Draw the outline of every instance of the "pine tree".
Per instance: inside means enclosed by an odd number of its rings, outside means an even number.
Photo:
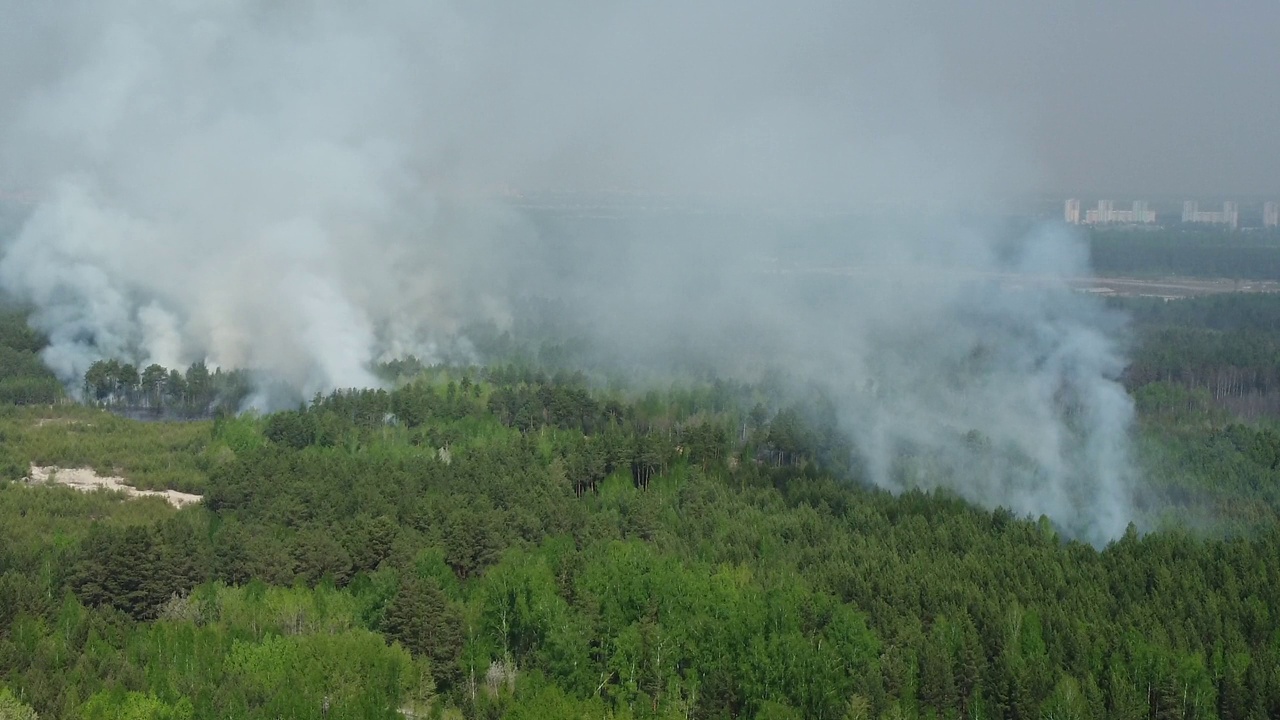
[[[428,659],[436,679],[452,681],[456,679],[458,659],[462,648],[462,616],[451,604],[435,578],[420,579],[414,575],[403,578],[395,595],[387,607],[383,622],[383,631],[390,637],[399,642],[415,656]]]

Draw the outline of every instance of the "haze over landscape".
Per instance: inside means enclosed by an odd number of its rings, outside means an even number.
[[[156,7],[133,1],[11,2],[0,16],[0,402],[0,477],[56,484],[60,463],[80,484],[182,494],[181,510],[100,525],[76,519],[74,571],[24,580],[46,551],[0,555],[0,599],[68,596],[69,610],[13,603],[33,616],[114,609],[135,629],[182,623],[238,634],[257,596],[334,592],[346,642],[395,670],[385,688],[311,667],[305,707],[273,700],[270,643],[306,643],[323,632],[260,623],[221,659],[248,689],[216,694],[202,681],[87,680],[85,694],[33,691],[42,713],[108,718],[130,702],[173,704],[172,717],[312,715],[340,684],[349,715],[497,717],[552,694],[617,717],[998,717],[1124,715],[1145,682],[1150,707],[1179,704],[1183,717],[1233,716],[1227,698],[1257,690],[1256,712],[1280,711],[1280,675],[1262,675],[1280,608],[1263,572],[1210,581],[1219,546],[1177,532],[1250,538],[1240,565],[1266,555],[1280,511],[1279,237],[1271,219],[1280,196],[1280,87],[1265,75],[1280,64],[1280,4],[1250,0],[1225,9],[1182,3],[1101,4],[796,2],[502,3],[191,0]],[[656,589],[616,628],[607,594],[631,579],[625,553],[671,553],[670,577],[714,577],[707,594],[759,585],[764,608],[803,607],[821,620],[792,618],[808,661],[720,668],[733,623],[694,621],[672,636],[661,625],[706,616],[694,601],[658,612]],[[1150,596],[1182,613],[1192,584],[1218,583],[1245,633],[1194,631],[1162,664],[1133,661],[1134,637],[1151,637]],[[0,711],[21,672],[17,649],[0,655]],[[1159,552],[1189,566],[1185,587],[1153,569]],[[1127,634],[1081,631],[1076,615],[1106,616]],[[799,657],[772,635],[753,646],[761,657]],[[26,516],[24,501],[0,481],[0,512]],[[803,604],[772,595],[790,584],[814,595]],[[1127,207],[1078,197],[1163,198]],[[17,529],[13,547],[37,547],[39,531]],[[318,663],[337,647],[296,651]]]
[[[1046,5],[997,0],[964,7],[943,3],[925,3],[918,16],[936,42],[946,96],[1010,111],[1042,171],[1043,187],[1064,194],[1087,193],[1157,196],[1280,195],[1273,159],[1280,150],[1280,130],[1272,120],[1280,110],[1280,89],[1266,77],[1280,62],[1273,29],[1280,21],[1280,7],[1264,0],[1248,0],[1227,5],[1141,0],[1121,5],[1091,1]]]
[[[975,499],[1053,518],[1096,542],[1117,536],[1131,518],[1125,441],[1131,406],[1121,387],[1117,324],[1059,282],[1017,294],[992,292],[966,272],[1030,270],[1073,277],[1088,272],[1078,236],[1037,228],[1009,252],[994,227],[964,226],[955,213],[1032,180],[1033,157],[1004,113],[949,98],[932,44],[904,11],[810,1],[785,12],[771,6],[663,4],[586,10],[569,2],[531,9],[394,3],[368,8],[194,3],[157,12],[124,2],[81,9],[28,8],[48,31],[25,39],[42,73],[23,73],[12,90],[3,166],[46,191],[0,260],[0,280],[10,293],[37,308],[32,320],[52,341],[43,358],[73,389],[93,361],[109,358],[173,367],[204,359],[212,366],[249,369],[296,389],[292,402],[336,387],[374,387],[373,362],[410,354],[437,362],[437,348],[468,343],[458,328],[481,319],[508,325],[520,297],[553,297],[606,345],[643,339],[633,351],[654,361],[693,352],[722,367],[745,354],[830,386],[874,483],[896,488],[892,459],[907,445],[939,452],[957,490]],[[700,223],[695,234],[669,223],[665,239],[623,222],[570,251],[492,193],[505,188],[623,188],[733,202],[853,204],[927,197],[932,219],[885,217],[829,240],[878,277],[814,297],[788,281],[761,282],[743,258],[773,257],[811,229],[802,224],[758,233]],[[969,479],[968,433],[988,438],[999,460],[980,486]],[[1050,398],[1066,392],[1089,418],[1073,433]],[[911,279],[925,264],[958,270],[923,284]],[[260,394],[251,404],[269,410],[281,402]]]

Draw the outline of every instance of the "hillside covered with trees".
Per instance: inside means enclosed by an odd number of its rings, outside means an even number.
[[[1254,372],[1251,388],[1269,394],[1267,362],[1280,308],[1273,298],[1225,298],[1129,306],[1138,340],[1127,380],[1140,408],[1138,445],[1145,476],[1142,525],[1103,549],[1063,538],[1048,520],[979,509],[947,493],[912,491],[897,497],[866,487],[832,410],[820,397],[724,380],[689,381],[644,391],[604,387],[585,376],[525,362],[479,367],[425,367],[411,360],[383,367],[392,389],[336,392],[271,416],[226,414],[190,422],[139,422],[108,411],[182,398],[108,363],[84,385],[93,407],[26,403],[0,407],[0,444],[5,476],[20,479],[29,464],[95,468],[143,487],[168,487],[203,494],[203,503],[176,511],[161,500],[0,482],[0,714],[48,718],[498,718],[1260,718],[1280,716],[1280,440],[1270,413],[1241,411],[1204,373]],[[17,353],[38,351],[38,340],[10,332],[3,341]]]

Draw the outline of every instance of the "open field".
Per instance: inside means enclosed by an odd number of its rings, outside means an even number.
[[[3,440],[4,473],[12,480],[25,476],[37,479],[30,471],[31,466],[88,469],[105,478],[119,478],[128,485],[141,490],[173,490],[185,493],[201,493],[213,451],[216,455],[211,438],[212,422],[205,420],[186,422],[144,422],[118,417],[104,410],[66,404],[59,406],[0,407],[0,436]],[[68,471],[59,470],[59,480]]]

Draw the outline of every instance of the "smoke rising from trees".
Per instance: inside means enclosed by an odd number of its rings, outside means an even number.
[[[886,487],[939,482],[977,501],[1050,516],[1079,536],[1098,541],[1119,535],[1130,516],[1126,434],[1132,406],[1115,379],[1122,367],[1118,323],[1061,281],[1088,268],[1078,238],[1046,229],[1010,246],[988,229],[953,221],[951,213],[1035,179],[1014,129],[983,109],[944,104],[928,35],[912,30],[911,10],[844,2],[578,3],[344,3],[187,0],[161,7],[124,0],[53,4],[18,0],[0,39],[0,184],[34,188],[41,199],[2,249],[0,286],[35,307],[34,323],[53,340],[44,360],[69,383],[101,356],[179,367],[194,360],[261,371],[306,395],[329,388],[375,384],[370,365],[381,358],[468,351],[461,328],[474,321],[508,322],[526,297],[551,297],[576,314],[596,342],[639,364],[679,353],[737,372],[774,364],[828,384],[869,479]],[[695,198],[682,223],[614,223],[594,241],[567,246],[516,203],[498,199],[509,187],[529,192],[610,190],[661,198]],[[772,208],[886,207],[928,198],[927,217],[869,222],[843,233],[817,216]],[[1033,273],[1037,280],[1015,291],[997,277],[1009,273]],[[749,222],[703,223],[704,206]],[[849,275],[823,275],[821,257],[837,258]],[[824,243],[794,240],[821,230],[831,234]]]

